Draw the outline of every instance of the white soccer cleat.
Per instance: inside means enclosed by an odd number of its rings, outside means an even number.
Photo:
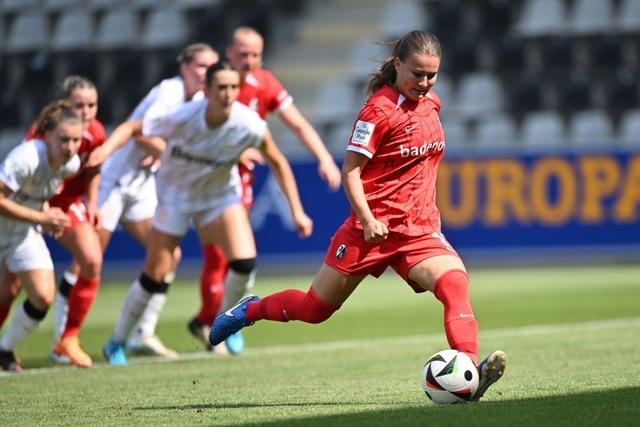
[[[165,346],[157,335],[143,337],[139,336],[132,337],[127,343],[127,349],[132,353],[138,355],[155,356],[159,356],[174,359],[178,358],[179,354],[175,351]]]
[[[477,367],[480,378],[478,388],[471,401],[477,401],[482,397],[489,387],[502,377],[506,368],[507,360],[507,356],[503,351],[497,350],[485,358]]]
[[[67,364],[67,365],[71,363],[68,357],[64,355],[57,353],[54,347],[49,354],[49,358],[53,363],[60,364]]]

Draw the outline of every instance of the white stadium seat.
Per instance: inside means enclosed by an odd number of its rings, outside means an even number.
[[[456,98],[456,106],[458,114],[464,119],[476,119],[496,113],[502,110],[504,102],[503,92],[499,82],[493,74],[481,72],[467,74],[463,77],[459,85]]]
[[[620,143],[625,146],[630,146],[640,148],[640,109],[627,111],[623,116],[620,124],[619,137]]]
[[[617,18],[616,28],[625,33],[640,33],[640,1],[636,0],[623,0],[619,7],[619,12]]]
[[[527,0],[521,12],[519,21],[516,25],[517,30],[521,35],[529,37],[540,37],[556,35],[563,33],[566,25],[565,21],[567,13],[564,0]]]
[[[480,148],[517,147],[518,143],[516,126],[513,120],[505,114],[497,114],[486,118],[480,121],[477,125],[475,143]]]
[[[49,39],[49,28],[45,14],[35,11],[33,12],[24,12],[19,14],[15,19],[7,37],[6,50],[11,53],[20,53],[34,51],[47,47]]]
[[[44,9],[48,11],[52,11],[73,10],[78,10],[82,8],[84,2],[81,0],[44,0]]]
[[[456,106],[453,87],[451,80],[448,76],[444,75],[439,75],[436,83],[432,90],[434,90],[437,95],[441,99],[442,105],[441,115],[454,114],[456,110]]]
[[[354,82],[368,81],[369,75],[379,68],[382,62],[386,59],[389,54],[389,47],[383,44],[375,43],[371,41],[356,41],[350,49],[348,71],[348,78]]]
[[[362,104],[356,97],[354,87],[343,80],[326,83],[318,87],[314,102],[315,106],[313,113],[312,121],[316,123],[325,123],[337,121],[344,117],[355,117]]]
[[[529,113],[523,120],[521,134],[521,142],[523,146],[531,148],[538,148],[561,147],[567,144],[563,121],[561,116],[556,111],[541,111]]]
[[[612,5],[610,0],[577,0],[575,1],[570,19],[570,27],[574,35],[593,35],[609,31],[613,29],[613,12]]]
[[[414,0],[398,0],[389,2],[384,8],[382,13],[383,19],[381,27],[381,34],[385,39],[397,38],[410,31],[423,28],[425,24],[426,20],[425,8],[423,7],[422,3]]]
[[[55,50],[69,50],[87,48],[92,45],[94,34],[93,19],[90,13],[85,9],[73,9],[60,16],[53,34],[51,46]]]
[[[452,117],[448,119],[444,119],[442,124],[444,131],[446,145],[446,149],[454,151],[467,149],[469,145],[469,134],[467,128],[464,123],[460,120]]]
[[[0,12],[5,13],[11,13],[23,11],[31,9],[41,6],[41,0],[0,0]]]
[[[608,115],[603,110],[589,110],[574,113],[569,123],[568,133],[570,144],[577,146],[586,146],[590,147],[599,146],[611,146],[615,138],[611,121]]]
[[[187,26],[185,17],[178,9],[167,8],[159,10],[154,10],[147,18],[145,29],[143,33],[141,42],[144,47],[154,49],[174,46],[183,42],[187,36]]]
[[[122,48],[133,47],[138,43],[139,37],[138,31],[139,21],[135,12],[129,9],[124,8],[122,9],[116,9],[108,11],[102,18],[98,26],[95,44],[96,48],[106,50]]]

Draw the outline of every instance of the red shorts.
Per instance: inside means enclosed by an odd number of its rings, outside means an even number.
[[[64,211],[69,219],[70,223],[68,227],[65,229],[65,233],[70,229],[80,224],[89,222],[86,207],[82,199],[77,199],[72,201],[64,201],[64,203],[58,202],[53,202],[49,204],[53,207],[58,207]]]
[[[364,232],[344,222],[333,237],[323,262],[343,274],[350,276],[365,275],[369,274],[377,278],[390,266],[410,285],[415,292],[424,292],[425,290],[408,278],[410,269],[425,259],[440,255],[459,255],[447,241],[442,233],[436,232],[429,235],[411,236],[391,232],[385,241],[378,243],[367,243],[364,239]]]
[[[253,204],[253,186],[255,175],[255,171],[246,167],[242,164],[238,162],[238,171],[240,176],[241,182],[241,201],[243,205],[246,209],[250,209]]]

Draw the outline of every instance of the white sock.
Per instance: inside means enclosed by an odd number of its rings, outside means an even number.
[[[56,292],[56,296],[54,304],[54,322],[53,326],[54,340],[54,345],[60,338],[65,328],[68,314],[68,299],[63,295],[59,292]]]
[[[78,276],[72,273],[67,270],[65,270],[63,274],[64,279],[71,285],[75,285],[78,279]]]
[[[56,293],[56,297],[54,307],[54,316],[53,333],[54,333],[53,346],[59,340],[65,328],[68,314],[68,298],[59,291]],[[70,285],[74,286],[78,280],[78,276],[66,270],[63,274],[64,280]]]
[[[118,344],[124,344],[132,329],[135,324],[139,319],[146,307],[153,294],[149,293],[143,287],[137,278],[130,287],[118,319],[111,339]]]
[[[256,275],[255,270],[248,274],[237,273],[231,269],[229,269],[225,278],[224,293],[220,309],[219,314],[227,310],[232,307],[245,295],[247,291],[253,287]]]
[[[155,333],[160,314],[165,304],[167,297],[167,293],[153,293],[151,296],[143,313],[131,334],[131,338],[138,339],[153,336]]]
[[[21,304],[15,311],[14,315],[12,317],[11,322],[5,334],[0,341],[0,348],[6,351],[13,351],[16,345],[33,332],[39,325],[40,321],[29,316],[25,311],[24,304]]]

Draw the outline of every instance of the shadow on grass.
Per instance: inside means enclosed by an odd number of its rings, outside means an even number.
[[[366,411],[370,403],[344,402],[291,402],[287,403],[249,402],[200,404],[190,405],[137,407],[133,410],[197,410],[236,409],[240,411],[255,408],[286,407],[305,407],[312,411],[314,407],[336,406],[337,408],[352,407],[359,413],[327,415],[311,414],[307,417],[283,417],[269,416],[262,421],[243,424],[232,422],[227,425],[294,426],[308,427],[341,426],[410,426],[426,425],[430,427],[443,426],[541,426],[637,426],[640,418],[640,387],[627,388],[554,396],[514,400],[491,401],[462,405],[440,406],[429,404],[415,406],[402,404],[403,408],[394,408],[382,410]],[[245,417],[239,411],[237,421]]]

